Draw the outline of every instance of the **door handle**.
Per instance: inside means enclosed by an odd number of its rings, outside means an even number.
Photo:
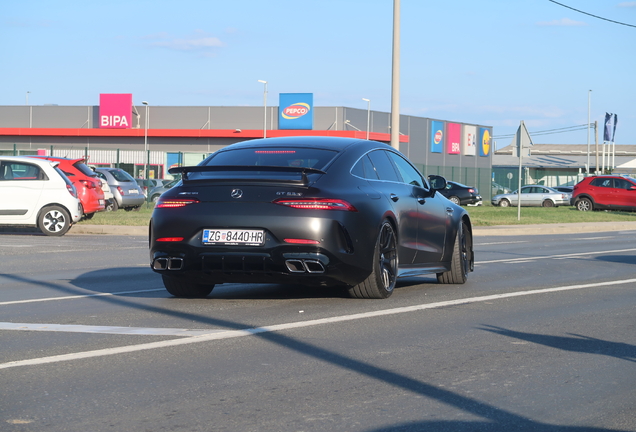
[[[418,196],[417,200],[419,204],[425,204],[426,201],[425,198],[419,197]]]
[[[448,207],[447,206],[446,211],[449,215],[454,213],[454,209],[450,207]]]
[[[395,202],[396,202],[400,199],[399,198],[396,194],[392,193],[390,195],[390,199]]]

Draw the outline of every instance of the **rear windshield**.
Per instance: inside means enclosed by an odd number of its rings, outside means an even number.
[[[321,149],[304,148],[300,149],[278,148],[269,148],[247,149],[239,149],[219,152],[207,161],[206,165],[212,166],[225,165],[256,166],[269,166],[304,167],[322,169],[336,156],[337,151]]]
[[[332,150],[309,148],[292,149],[288,148],[265,148],[249,149],[245,148],[218,152],[202,164],[206,166],[264,166],[310,168],[323,169],[339,152]],[[189,178],[204,177],[245,177],[246,172],[231,172],[200,173],[192,173]],[[267,171],[251,171],[247,177],[290,177],[298,177],[295,173],[274,173]]]
[[[96,177],[96,175],[94,171],[88,167],[85,163],[81,162],[76,162],[74,165],[77,169],[85,175],[91,177]]]
[[[113,169],[108,171],[110,172],[110,173],[115,179],[116,180],[120,182],[135,182],[135,181],[132,176],[131,176],[126,172],[120,169]]]

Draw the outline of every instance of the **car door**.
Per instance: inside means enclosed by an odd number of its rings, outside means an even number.
[[[589,191],[594,198],[595,203],[605,206],[611,206],[614,194],[613,191],[613,178],[608,178],[600,177],[595,179],[590,182],[590,186],[592,186]]]
[[[521,188],[521,192],[522,193],[518,194],[521,201],[521,205],[524,206],[533,206],[538,204],[534,203],[536,200],[536,196],[533,192],[533,187],[531,186],[525,186]]]
[[[613,192],[614,198],[613,200],[616,206],[622,208],[627,209],[631,209],[636,208],[636,185],[626,179],[614,179],[614,185]]]
[[[35,218],[37,217],[38,205],[45,181],[45,175],[37,165],[28,163],[12,161],[0,161],[0,201],[0,222],[9,223],[35,223]]]
[[[413,186],[403,183],[398,174],[394,165],[391,161],[387,152],[383,150],[375,150],[368,153],[368,157],[378,178],[370,182],[372,186],[384,195],[389,201],[397,220],[398,250],[399,264],[413,264],[417,250],[417,235],[418,231],[417,210],[417,201],[413,191]]]
[[[442,259],[446,237],[447,225],[450,221],[450,216],[456,208],[439,193],[431,194],[429,186],[420,173],[405,159],[396,153],[388,152],[389,156],[396,167],[403,183],[410,187],[410,192],[415,200],[415,207],[412,216],[417,218],[417,235],[415,248],[416,252],[414,264],[438,263]]]

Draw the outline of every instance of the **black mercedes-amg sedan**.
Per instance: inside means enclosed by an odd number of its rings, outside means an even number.
[[[196,166],[171,168],[169,173],[182,175],[182,181],[162,195],[156,205],[149,225],[151,269],[162,275],[164,285],[170,294],[179,297],[206,297],[217,283],[278,283],[345,287],[354,298],[387,298],[393,293],[397,278],[434,273],[440,283],[463,284],[474,265],[472,226],[468,213],[438,193],[446,186],[446,180],[439,176],[424,177],[403,155],[386,144],[367,140],[327,137],[286,137],[253,140],[231,145],[212,154]]]

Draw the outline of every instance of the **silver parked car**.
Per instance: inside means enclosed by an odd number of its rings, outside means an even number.
[[[548,187],[537,185],[528,185],[521,188],[521,206],[531,206],[554,207],[562,205],[570,205],[571,194],[560,192],[554,189]],[[517,206],[519,194],[515,191],[510,193],[497,195],[491,198],[492,205],[504,207]]]
[[[99,177],[105,180],[108,184],[114,197],[114,201],[112,211],[122,208],[128,211],[133,210],[137,210],[145,203],[145,196],[142,189],[137,183],[133,177],[124,170],[117,168],[96,168],[95,171]]]
[[[153,202],[156,203],[161,195],[162,194],[177,184],[180,180],[180,177],[169,182],[155,187],[150,190],[148,194],[149,199]]]

